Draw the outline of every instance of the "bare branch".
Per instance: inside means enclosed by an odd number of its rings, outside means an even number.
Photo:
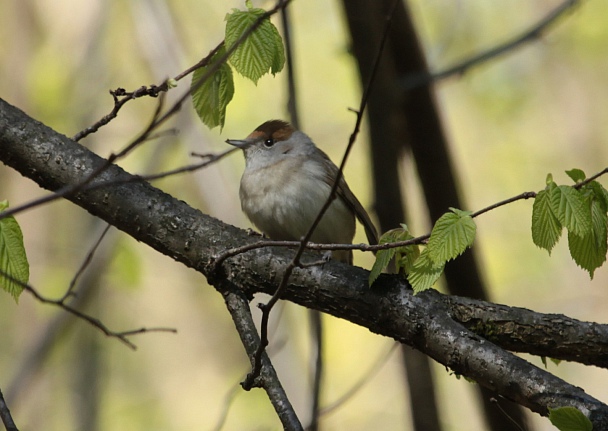
[[[97,240],[90,249],[81,265],[76,272],[69,285],[68,288],[60,300],[63,303],[67,298],[73,294],[74,287],[82,274],[92,261],[94,255],[101,243],[105,237],[111,226],[110,224],[107,224]]]
[[[513,51],[518,47],[541,37],[544,32],[560,18],[580,4],[580,0],[566,0],[545,17],[520,35],[515,37],[496,46],[446,68],[438,72],[432,73],[421,73],[404,76],[401,80],[401,87],[405,90],[409,90],[448,78],[455,75],[461,75],[470,69]]]
[[[172,328],[141,328],[133,330],[121,331],[115,331],[111,330],[102,322],[98,319],[87,314],[65,303],[65,298],[55,299],[48,298],[42,295],[35,289],[31,285],[23,283],[18,283],[37,300],[42,303],[56,306],[82,320],[97,328],[107,336],[111,338],[116,338],[131,349],[136,350],[137,346],[128,339],[129,336],[151,332],[167,332],[176,333],[177,331]],[[3,276],[10,278],[8,274],[3,273]]]
[[[258,358],[257,353],[261,341],[258,335],[249,307],[249,303],[242,293],[227,283],[220,283],[219,287],[222,292],[227,307],[232,317],[242,342],[254,367],[254,362],[259,362],[260,371],[253,381],[249,385],[248,378],[241,384],[247,391],[256,386],[264,388],[268,395],[283,425],[285,430],[304,430],[286,394],[266,352],[262,352]]]

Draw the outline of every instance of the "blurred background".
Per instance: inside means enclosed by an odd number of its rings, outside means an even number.
[[[82,308],[116,331],[156,326],[177,328],[178,334],[152,333],[134,338],[136,351],[24,293],[16,305],[7,293],[0,296],[0,386],[20,429],[213,430],[226,412],[224,430],[266,430],[281,427],[263,391],[243,392],[238,385],[250,366],[220,295],[198,274],[111,228],[76,290]],[[607,166],[608,64],[608,2],[587,1],[567,13],[544,36],[503,57],[436,84],[436,94],[462,190],[471,211],[524,192],[541,190],[550,171],[558,183],[569,183],[564,171],[576,167],[591,175]],[[244,8],[244,1],[88,0],[3,0],[0,4],[0,96],[38,120],[70,137],[108,113],[114,104],[108,90],[122,87],[131,91],[143,85],[158,84],[196,63],[223,39],[224,17],[233,7]],[[593,280],[570,259],[564,238],[550,255],[534,247],[530,233],[531,201],[521,201],[477,218],[478,232],[474,247],[493,301],[606,324],[608,269],[600,267]],[[340,1],[295,0],[290,5],[301,127],[334,161],[339,162],[353,128],[361,91]],[[327,317],[326,385],[321,405],[331,405],[372,369],[364,387],[345,403],[321,418],[324,430],[411,429],[401,359],[392,342],[349,323]],[[412,0],[408,2],[431,69],[437,71],[523,32],[562,2],[555,0],[489,2],[481,0]],[[177,133],[150,142],[119,163],[132,173],[153,173],[197,162],[190,152],[222,152],[226,138],[242,138],[267,119],[287,118],[285,73],[260,79],[257,86],[235,75],[236,94],[228,108],[225,129],[206,130],[187,103],[168,126]],[[62,295],[105,225],[69,202],[57,202],[19,214],[31,267],[31,284],[49,298]],[[154,185],[217,218],[245,229],[251,226],[239,209],[238,184],[244,165],[242,155],[236,154],[204,170],[156,181]],[[270,353],[292,402],[306,423],[311,380],[308,311],[285,303],[273,321]],[[470,384],[435,364],[442,424],[449,431],[484,429]],[[113,122],[80,142],[104,157],[121,149],[146,126],[158,103],[154,98],[129,102]],[[575,364],[549,362],[547,369],[603,401],[608,402],[607,371]],[[371,176],[365,123],[344,174],[354,192],[371,212]],[[16,206],[48,193],[3,165],[0,169],[0,198]],[[416,235],[429,232],[414,172],[405,168],[402,180],[408,205],[409,226]],[[546,419],[530,414],[535,430],[554,429]],[[190,85],[187,77],[167,97],[176,100]],[[370,269],[373,257],[358,253],[354,263]],[[253,1],[254,6],[270,8],[274,2]],[[361,228],[354,241],[365,242]],[[529,357],[532,363],[542,366],[540,359]]]

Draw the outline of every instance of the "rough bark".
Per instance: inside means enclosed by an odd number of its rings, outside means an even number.
[[[608,429],[608,407],[582,390],[531,364],[477,334],[458,321],[465,309],[498,310],[502,307],[485,302],[442,295],[433,290],[415,296],[404,280],[397,275],[382,275],[371,290],[367,285],[368,271],[336,262],[294,270],[283,299],[342,318],[414,347],[454,371],[542,415],[546,415],[549,407],[574,406],[590,417],[595,429]],[[223,294],[235,294],[225,286],[235,287],[246,299],[259,292],[272,293],[276,288],[283,270],[293,255],[293,250],[277,247],[257,249],[227,259],[216,269],[215,258],[227,249],[257,241],[256,237],[208,216],[131,175],[115,165],[110,165],[89,184],[96,188],[90,190],[80,189],[67,196],[69,200],[164,254],[200,272]],[[0,99],[0,160],[45,188],[55,190],[80,184],[98,167],[104,164],[104,159],[29,117]],[[608,338],[608,325],[582,323],[566,317],[549,316],[549,328],[572,341],[592,327],[598,344],[606,346]],[[522,351],[533,348],[546,356],[559,357],[561,346],[530,347],[523,331],[518,344]],[[526,319],[542,315],[517,308],[512,317],[525,325]],[[309,254],[308,258],[318,260],[319,254]]]

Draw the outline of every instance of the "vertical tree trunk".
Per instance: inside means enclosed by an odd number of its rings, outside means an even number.
[[[407,90],[400,87],[400,79],[412,73],[428,73],[428,67],[409,12],[404,3],[399,0],[391,23],[387,50],[383,58],[377,80],[374,84],[368,110],[372,148],[376,210],[381,222],[382,231],[395,227],[405,220],[399,182],[398,159],[410,149],[414,158],[431,220],[435,221],[451,206],[465,209],[466,207],[458,193],[456,176],[431,86],[423,85]],[[358,63],[362,83],[366,83],[394,0],[344,0],[344,5],[353,43],[353,51]],[[417,430],[439,429],[438,417],[429,363],[425,360],[412,358],[412,350],[408,349],[405,360],[415,425]],[[449,291],[453,294],[488,300],[473,252],[469,251],[456,261],[446,265],[445,275]],[[500,399],[500,409],[494,404],[496,396],[481,387],[479,394],[483,403],[488,429],[503,431],[521,429],[505,416],[521,424],[525,422],[523,409],[514,404]],[[424,409],[417,403],[426,405]]]

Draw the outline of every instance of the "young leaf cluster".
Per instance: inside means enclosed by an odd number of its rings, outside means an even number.
[[[433,286],[442,274],[446,263],[463,253],[474,242],[476,231],[476,226],[471,216],[472,212],[451,208],[449,212],[440,217],[435,224],[427,244],[421,253],[417,245],[411,245],[379,251],[369,279],[370,285],[375,281],[381,271],[387,267],[394,256],[396,268],[401,272],[405,273],[415,292],[419,292]],[[402,224],[402,229],[395,229],[383,234],[380,240],[380,244],[409,240],[413,238],[406,226]]]
[[[592,279],[596,269],[604,264],[608,250],[608,191],[597,181],[585,182],[586,174],[578,168],[566,172],[576,185],[558,185],[554,182],[551,173],[547,177],[545,189],[537,193],[533,206],[532,219],[532,238],[535,245],[546,250],[550,253],[558,241],[565,227],[568,233],[568,243],[571,256],[577,265],[587,271]]]
[[[191,86],[192,98],[195,109],[202,122],[210,128],[225,126],[226,108],[234,94],[233,68],[240,74],[256,83],[265,74],[269,72],[274,75],[282,70],[285,62],[285,55],[282,39],[277,29],[270,21],[268,17],[262,18],[265,13],[264,9],[254,8],[247,1],[247,10],[243,11],[236,9],[226,16],[226,25],[224,47],[215,54],[207,66],[199,68],[194,72]],[[218,67],[217,63],[236,45],[228,59],[229,64],[225,63]],[[261,23],[241,42],[243,35],[261,18]]]
[[[29,267],[24,246],[22,232],[19,225],[13,216],[8,216],[0,219],[0,287],[12,295],[16,302],[23,289],[22,284],[26,284],[29,279]],[[0,213],[8,208],[8,201],[0,201]]]
[[[413,264],[420,255],[419,246],[415,244],[405,246],[392,248],[378,251],[376,256],[376,260],[371,270],[369,278],[369,286],[373,284],[383,270],[388,267],[392,259],[395,258],[395,265],[397,270],[402,270],[407,274],[411,269]],[[401,228],[392,229],[383,234],[378,243],[383,244],[407,241],[414,238],[409,231],[407,225],[401,223]]]

